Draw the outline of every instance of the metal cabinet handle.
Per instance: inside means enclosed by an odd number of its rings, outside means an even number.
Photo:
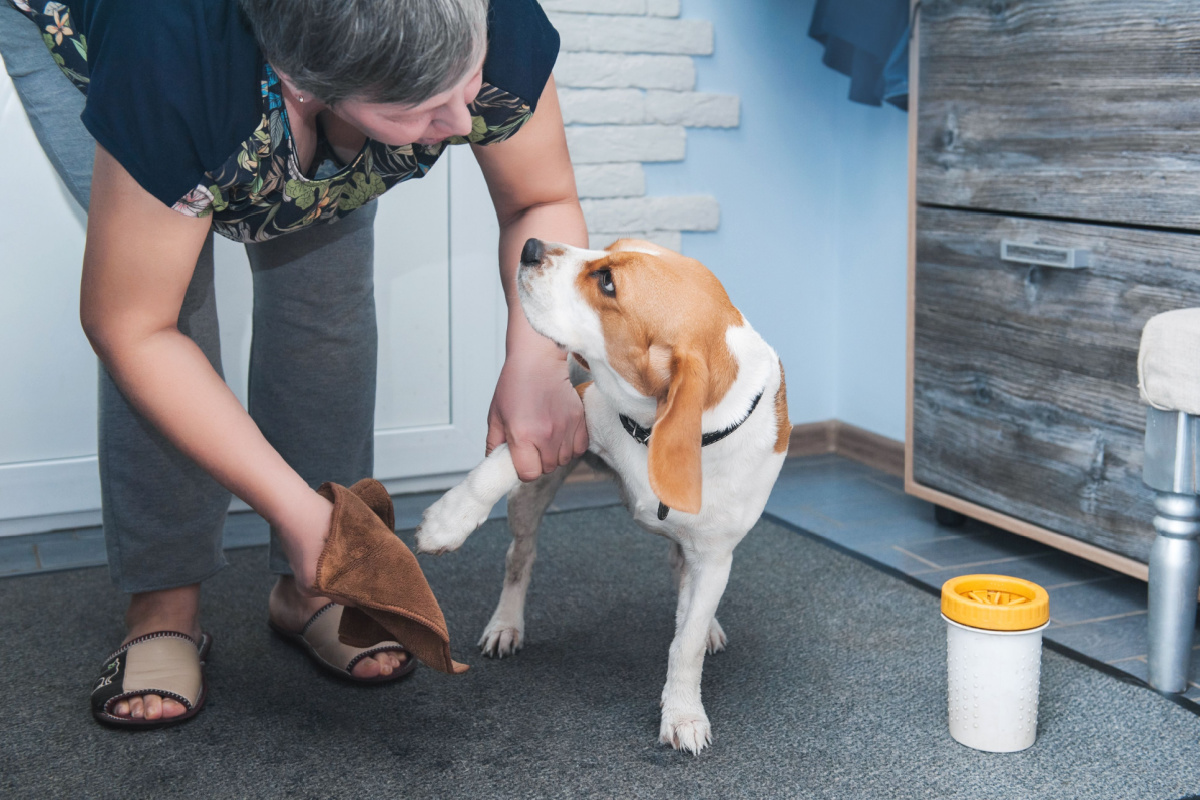
[[[1001,260],[1066,269],[1082,269],[1090,266],[1090,251],[1086,249],[1057,247],[1020,243],[1003,240],[1001,244]]]

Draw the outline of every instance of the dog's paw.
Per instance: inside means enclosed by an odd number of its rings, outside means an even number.
[[[523,624],[499,620],[493,620],[487,627],[479,640],[478,645],[485,656],[496,658],[515,655],[522,646],[524,642]]]
[[[706,649],[707,653],[712,654],[723,651],[727,643],[727,637],[717,619],[714,617],[710,624],[706,639]]]
[[[668,707],[663,710],[660,727],[659,741],[679,750],[697,754],[712,742],[710,723],[703,709],[673,709]]]
[[[424,512],[422,521],[415,533],[417,551],[421,553],[440,554],[458,549],[473,531],[486,521],[490,509],[477,501],[459,487],[454,487]]]

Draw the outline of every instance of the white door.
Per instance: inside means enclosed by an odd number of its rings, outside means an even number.
[[[397,187],[382,198],[376,224],[376,299],[381,333],[376,420],[376,475],[394,491],[447,487],[483,457],[487,407],[499,368],[504,318],[496,258],[497,227],[480,171],[467,147],[453,147],[425,178]],[[0,167],[10,187],[23,187],[0,198],[0,536],[98,524],[100,499],[97,473],[95,360],[78,322],[78,283],[86,222],[40,150],[7,75],[0,70]],[[228,382],[244,403],[249,346],[251,301],[249,269],[242,247],[217,237],[216,276],[224,363]]]

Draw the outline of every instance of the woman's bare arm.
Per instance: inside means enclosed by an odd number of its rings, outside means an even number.
[[[533,117],[508,141],[473,149],[484,174],[500,224],[500,272],[509,311],[506,341],[506,359],[489,412],[488,451],[507,440],[521,480],[531,480],[563,464],[587,449],[587,436],[581,404],[568,379],[565,357],[552,343],[532,330],[520,307],[515,288],[515,277],[523,244],[530,237],[587,247],[587,231],[577,194],[553,77],[544,90]]]
[[[190,218],[167,207],[145,191],[107,151],[97,145],[81,289],[81,320],[87,337],[123,394],[167,439],[280,530],[298,580],[303,587],[312,586],[316,561],[327,533],[331,507],[292,470],[268,442],[196,344],[176,327],[181,305],[199,255],[211,228],[210,218]]]

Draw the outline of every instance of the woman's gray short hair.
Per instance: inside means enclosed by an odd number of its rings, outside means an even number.
[[[465,77],[486,50],[488,0],[239,0],[268,62],[291,78],[296,88],[330,105],[347,99],[416,105],[448,89]]]

